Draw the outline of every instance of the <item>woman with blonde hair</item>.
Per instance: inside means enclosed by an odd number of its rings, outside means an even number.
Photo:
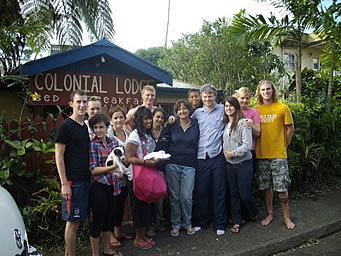
[[[237,98],[240,104],[242,112],[247,119],[244,123],[244,125],[251,128],[252,130],[252,150],[253,158],[255,161],[255,158],[256,138],[260,135],[261,130],[260,129],[260,116],[257,110],[249,107],[249,103],[251,96],[251,92],[249,88],[245,87],[242,87],[237,90],[236,90],[234,95],[233,96]]]
[[[245,87],[242,87],[237,90],[236,90],[234,95],[233,96],[237,98],[240,104],[242,112],[246,118],[244,122],[245,127],[250,127],[252,131],[252,150],[251,148],[252,158],[253,170],[255,173],[256,159],[255,151],[256,147],[256,139],[260,134],[261,130],[260,129],[260,116],[257,110],[249,107],[249,103],[251,96],[251,92],[249,88]],[[247,216],[247,213],[245,205],[241,201],[241,213],[243,221],[244,222],[246,221],[245,220],[250,218],[250,216]],[[252,189],[250,185],[250,190]]]

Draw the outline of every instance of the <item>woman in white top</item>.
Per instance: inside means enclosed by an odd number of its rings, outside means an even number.
[[[126,155],[129,162],[134,165],[154,166],[159,162],[153,159],[143,160],[144,155],[151,153],[155,150],[156,145],[151,133],[152,125],[152,112],[147,108],[143,106],[138,108],[134,116],[134,129],[129,136],[127,146],[127,151]],[[132,188],[132,182],[128,182],[133,213],[133,224],[136,230],[136,236],[133,245],[138,248],[143,249],[150,249],[157,243],[152,239],[145,236],[146,227],[152,224],[151,218],[152,218],[152,205],[136,198]]]
[[[124,211],[125,204],[128,194],[128,180],[132,180],[132,165],[128,163],[126,159],[121,160],[125,166],[128,166],[128,174],[124,175],[119,181],[121,190],[121,194],[114,197],[114,210],[112,222],[112,233],[111,237],[110,242],[112,248],[118,248],[122,246],[119,240],[123,239],[128,240],[133,240],[132,236],[122,233],[121,227]],[[126,153],[126,147],[129,134],[128,130],[124,129],[124,127],[126,116],[124,110],[120,107],[116,105],[109,113],[109,117],[111,121],[111,124],[108,129],[107,133],[108,137],[116,139],[121,147],[123,147]]]

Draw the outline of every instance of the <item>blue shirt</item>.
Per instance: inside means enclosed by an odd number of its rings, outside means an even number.
[[[224,105],[214,103],[213,109],[209,112],[203,107],[195,110],[191,118],[196,118],[198,121],[200,136],[197,157],[197,159],[206,159],[206,153],[211,158],[217,156],[222,150],[222,137],[224,129]]]
[[[185,166],[197,167],[197,155],[198,141],[200,136],[198,124],[196,119],[192,119],[189,127],[184,131],[178,120],[173,125],[168,125],[168,148],[167,153],[171,154],[171,158],[167,162]]]

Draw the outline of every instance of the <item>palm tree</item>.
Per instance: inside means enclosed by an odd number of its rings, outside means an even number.
[[[282,19],[278,20],[273,14],[267,19],[262,15],[258,15],[254,16],[245,14],[244,10],[235,15],[232,24],[232,30],[234,34],[243,35],[246,40],[253,38],[263,40],[270,40],[276,45],[281,45],[287,39],[293,40],[297,42],[297,64],[295,68],[296,80],[296,84],[297,102],[301,102],[301,87],[302,82],[301,75],[302,51],[302,39],[304,32],[311,28],[314,22],[313,18],[317,12],[317,7],[321,1],[318,0],[273,0],[272,3],[276,8],[280,8],[287,13]]]
[[[99,40],[105,38],[111,41],[114,37],[115,31],[111,16],[111,11],[107,0],[8,0],[0,0],[0,77],[9,73],[15,69],[20,63],[21,59],[33,53],[38,53],[42,50],[48,50],[50,40],[56,38],[61,45],[82,46],[83,34],[82,22],[88,30],[91,41]]]
[[[28,17],[33,14],[38,10],[43,10],[50,13],[51,21],[53,25],[53,32],[56,32],[56,38],[62,45],[67,44],[75,46],[80,46],[82,43],[83,30],[81,21],[85,24],[87,29],[90,34],[91,39],[96,40],[100,40],[104,38],[109,39],[113,39],[115,33],[111,15],[111,11],[107,0],[40,0],[27,0],[20,4],[24,17]]]
[[[340,16],[341,10],[341,3],[336,3],[336,0],[333,0],[332,4],[326,9],[322,8],[315,29],[315,33],[317,33],[323,42],[325,42],[326,46],[324,49],[324,54],[322,54],[321,59],[322,65],[329,68],[329,78],[327,98],[327,111],[330,112],[332,105],[332,99],[334,80],[334,71],[337,64],[341,65],[341,58],[340,60],[341,52],[341,23],[337,20]]]

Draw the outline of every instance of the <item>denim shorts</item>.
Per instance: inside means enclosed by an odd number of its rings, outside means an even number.
[[[288,168],[287,159],[277,158],[273,159],[257,159],[256,170],[256,182],[257,180],[259,190],[264,190],[268,189],[272,187],[274,191],[281,192],[286,192],[291,183],[290,177],[289,176],[289,172]]]
[[[74,182],[68,181],[69,184],[71,188],[72,193],[71,200],[66,200],[66,199],[62,197],[62,219],[66,221],[76,222],[80,222],[84,221],[88,213],[89,191],[89,182]]]

